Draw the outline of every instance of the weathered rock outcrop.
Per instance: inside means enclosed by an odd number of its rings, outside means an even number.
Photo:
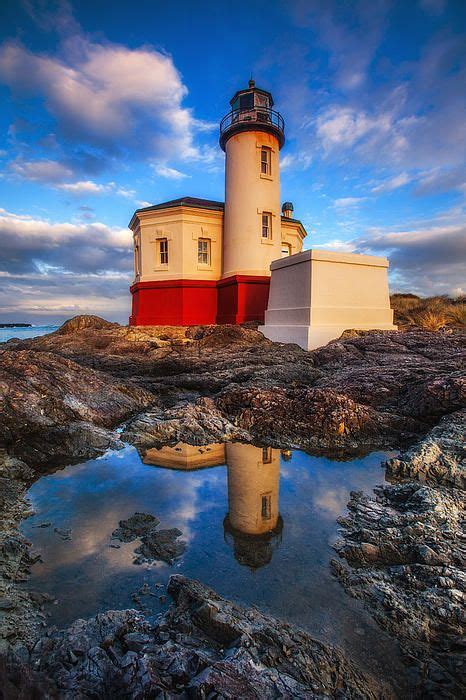
[[[199,398],[194,404],[185,401],[166,409],[159,407],[152,408],[130,421],[122,435],[123,439],[141,449],[172,443],[184,442],[195,445],[205,445],[226,440],[234,440],[244,442],[252,442],[252,437],[249,432],[232,423],[217,407],[212,398]]]
[[[22,589],[18,585],[28,577],[30,566],[37,560],[30,550],[30,545],[19,532],[20,520],[30,514],[30,508],[23,498],[27,482],[33,478],[34,473],[27,465],[19,460],[8,457],[4,450],[0,450],[0,507],[1,517],[0,540],[0,657],[17,639],[30,641],[36,637],[44,617],[39,609],[44,601],[38,596],[34,597]]]
[[[111,446],[122,446],[112,427],[127,420],[124,438],[142,449],[182,441],[198,444],[231,440],[336,451],[397,447],[427,433],[423,441],[386,465],[389,478],[409,482],[381,488],[373,498],[353,493],[348,517],[342,520],[343,540],[336,546],[343,560],[333,566],[349,593],[363,599],[380,624],[399,639],[408,659],[417,666],[419,694],[452,697],[465,692],[459,607],[464,595],[464,466],[459,445],[464,423],[465,385],[465,335],[415,331],[354,333],[308,354],[296,346],[273,344],[252,328],[226,326],[181,328],[125,328],[96,317],[76,317],[54,334],[26,341],[13,340],[0,348],[0,444],[6,447],[4,479],[6,523],[0,563],[3,573],[3,617],[6,642],[28,641],[37,631],[41,602],[20,593],[17,584],[30,567],[30,551],[16,528],[25,511],[22,492],[35,475],[30,469],[88,458]],[[30,659],[27,647],[16,644],[17,657],[4,685],[27,696],[36,691],[64,697],[111,696],[151,697],[159,692],[168,697],[208,697],[214,690],[230,697],[373,697],[373,685],[337,653],[290,627],[252,611],[242,611],[200,585],[175,578],[170,587],[178,605],[154,628],[136,612],[107,613],[87,622],[79,621],[65,633],[52,632],[36,646]]]
[[[163,561],[171,565],[174,560],[183,554],[186,544],[183,540],[179,540],[183,533],[178,528],[157,529],[160,522],[157,517],[150,514],[136,512],[130,519],[120,521],[119,526],[112,534],[112,539],[117,539],[123,542],[132,542],[140,537],[141,543],[135,550],[136,558],[133,563],[140,564],[147,562]]]
[[[11,661],[4,678],[4,687],[9,689],[10,697],[19,697],[25,685],[28,690],[36,683],[39,688],[47,682],[53,686],[53,693],[64,699],[89,697],[110,698],[188,697],[193,698],[220,697],[233,700],[240,698],[381,698],[380,683],[362,673],[335,648],[322,644],[301,630],[252,609],[243,609],[224,599],[200,583],[180,576],[172,576],[168,589],[175,603],[155,626],[137,611],[109,611],[87,621],[79,620],[62,632],[51,632],[37,642],[29,658],[23,658],[22,665],[30,671],[19,673],[20,662]]]
[[[154,402],[154,396],[149,392],[124,380],[119,380],[81,366],[56,354],[23,350],[5,351],[0,354],[0,401],[2,417],[0,424],[0,443],[11,454],[36,466],[45,464],[50,465],[59,460],[71,461],[90,457],[118,443],[116,436],[109,429],[131,415]]]
[[[276,388],[272,390],[241,389],[225,391],[216,401],[216,405],[235,424],[248,431],[257,439],[268,444],[283,446],[298,446],[306,448],[331,450],[346,449],[358,450],[373,446],[375,441],[379,447],[393,445],[395,441],[405,441],[413,438],[422,428],[422,424],[413,419],[388,411],[377,411],[371,406],[358,403],[344,394],[328,388],[290,389]]]
[[[339,520],[342,527],[342,539],[334,547],[352,568],[333,561],[334,570],[349,593],[363,599],[379,624],[398,638],[408,662],[416,667],[418,695],[425,697],[463,697],[466,692],[466,660],[464,607],[466,599],[466,577],[464,571],[466,556],[465,542],[466,502],[464,490],[450,486],[464,486],[466,466],[460,445],[465,433],[464,411],[447,417],[413,448],[387,463],[387,475],[411,482],[378,488],[373,496],[352,492],[348,516]]]
[[[454,486],[466,491],[466,410],[462,410],[442,418],[439,424],[428,433],[425,438],[399,457],[390,460],[385,464],[388,480],[417,480],[435,484]]]
[[[238,439],[259,440],[314,449],[354,449],[396,446],[426,432],[441,416],[461,408],[465,402],[466,392],[463,371],[466,356],[464,335],[421,332],[373,332],[358,333],[330,343],[325,347],[309,353],[296,346],[271,343],[254,329],[237,326],[203,326],[183,328],[150,327],[127,328],[93,317],[76,317],[54,334],[26,341],[12,341],[6,345],[10,354],[34,350],[73,360],[76,364],[98,370],[110,383],[129,379],[131,384],[152,392],[157,399],[157,409],[128,427],[127,437],[147,447],[168,440],[199,441],[201,435],[207,440]]]

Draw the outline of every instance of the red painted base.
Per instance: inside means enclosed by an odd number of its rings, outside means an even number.
[[[183,280],[174,280],[172,281],[144,282],[134,284],[131,288],[132,298],[132,314],[129,320],[130,325],[138,326],[157,325],[187,325],[212,324],[216,322],[217,308],[217,290],[215,281]]]
[[[159,325],[205,325],[219,323],[239,324],[248,321],[258,321],[263,322],[268,300],[270,278],[237,275],[217,282],[208,280],[178,280],[146,282],[135,283],[131,288],[132,298],[132,314],[129,320],[130,325],[136,326]]]
[[[239,324],[249,321],[257,321],[264,322],[265,311],[267,307],[270,283],[270,277],[237,275],[218,281],[218,306],[217,323]]]

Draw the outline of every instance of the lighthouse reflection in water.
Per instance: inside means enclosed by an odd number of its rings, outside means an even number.
[[[291,459],[291,452],[267,447],[259,447],[240,443],[212,444],[200,447],[180,443],[173,447],[166,446],[160,449],[148,449],[142,457],[144,463],[160,467],[186,471],[190,471],[227,465],[228,481],[228,512],[225,516],[223,523],[225,539],[231,543],[237,562],[254,570],[271,562],[274,549],[280,544],[283,522],[279,509],[280,458]]]

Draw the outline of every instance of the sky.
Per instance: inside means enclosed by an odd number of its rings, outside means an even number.
[[[218,145],[218,126],[236,89],[245,88],[250,77],[274,95],[275,107],[285,118],[286,143],[281,153],[281,199],[294,202],[294,216],[302,220],[308,233],[305,246],[389,256],[391,291],[425,294],[466,294],[466,2],[462,0],[252,0],[248,2],[153,0],[98,2],[94,0],[1,0],[0,13],[0,322],[56,323],[80,313],[93,313],[124,323],[130,314],[129,284],[132,278],[132,240],[127,225],[136,208],[186,195],[224,200],[224,155]]]

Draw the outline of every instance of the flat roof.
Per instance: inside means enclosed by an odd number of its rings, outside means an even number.
[[[224,202],[193,197],[181,197],[179,198],[137,209],[134,213],[129,224],[130,229],[136,215],[143,212],[147,212],[184,206],[194,208],[206,209],[220,211],[224,211]],[[304,228],[303,223],[299,220],[281,215],[281,220],[287,222],[300,224]]]
[[[221,211],[224,209],[224,203],[213,200],[191,197],[181,197],[179,198],[137,209],[134,213],[129,224],[130,228],[136,215],[143,212],[148,212],[158,210],[173,208],[181,206]]]

